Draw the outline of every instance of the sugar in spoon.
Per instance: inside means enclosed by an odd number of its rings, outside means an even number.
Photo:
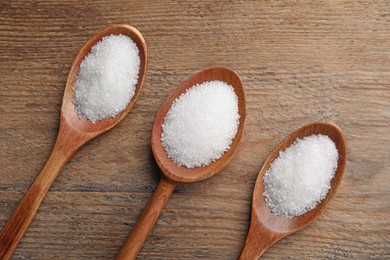
[[[243,250],[239,258],[241,260],[250,260],[257,259],[271,246],[283,238],[305,227],[318,218],[334,195],[339,187],[345,169],[347,154],[347,145],[345,137],[340,128],[333,124],[324,122],[316,122],[305,126],[292,133],[285,139],[274,149],[266,160],[260,171],[255,184],[252,201],[252,206],[251,221],[249,230]],[[263,196],[264,188],[264,182],[263,177],[272,163],[278,156],[280,151],[284,150],[291,145],[297,140],[314,134],[314,136],[319,134],[326,135],[335,143],[339,155],[337,167],[335,174],[331,182],[331,186],[326,196],[315,208],[300,216],[289,218],[278,216],[272,213]]]
[[[135,28],[128,25],[113,25],[99,32],[90,39],[82,48],[77,55],[71,67],[67,80],[62,102],[60,117],[60,124],[57,139],[50,156],[44,167],[34,181],[9,219],[0,232],[0,259],[9,259],[23,236],[37,211],[44,197],[54,181],[66,163],[85,143],[109,130],[118,124],[129,112],[135,103],[142,87],[146,69],[147,59],[147,51],[146,44],[140,32]],[[81,62],[89,52],[93,46],[105,36],[118,34],[126,35],[131,38],[138,47],[141,63],[134,95],[125,109],[117,115],[113,117],[98,121],[94,123],[86,119],[79,118],[72,101],[73,97],[73,92],[72,88],[75,82]]]
[[[237,74],[231,70],[226,68],[212,68],[201,71],[188,79],[168,97],[161,107],[157,115],[153,126],[151,143],[154,156],[157,163],[163,174],[157,188],[125,243],[117,258],[121,260],[128,259],[135,259],[142,247],[165,205],[176,186],[180,184],[195,182],[203,180],[213,176],[228,164],[236,150],[241,138],[244,128],[246,112],[245,103],[245,95],[241,80]],[[179,167],[169,158],[161,143],[162,126],[164,119],[174,100],[194,85],[213,80],[217,80],[225,82],[233,87],[238,99],[238,104],[240,119],[237,133],[228,151],[218,160],[206,166],[194,168]]]

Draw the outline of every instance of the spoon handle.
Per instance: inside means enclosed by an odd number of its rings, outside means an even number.
[[[267,228],[256,219],[255,220],[252,215],[252,219],[247,237],[245,243],[244,247],[238,260],[250,260],[259,259],[262,254],[275,243],[283,238],[289,234],[282,233],[277,233],[273,232]]]
[[[1,230],[0,235],[0,259],[5,260],[10,258],[13,252],[24,235],[39,207],[44,197],[61,170],[69,159],[81,145],[81,143],[67,142],[68,138],[60,131],[59,135],[49,158],[44,167],[34,181],[13,213]]]
[[[156,190],[152,196],[143,212],[129,236],[127,240],[121,250],[117,258],[119,260],[126,260],[135,259],[142,247],[154,225],[172,193],[177,184],[169,180],[165,177],[163,175]]]

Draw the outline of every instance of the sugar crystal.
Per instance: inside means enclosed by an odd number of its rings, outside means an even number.
[[[74,96],[73,103],[75,104],[76,110],[80,118],[87,118],[93,122],[110,117],[114,117],[125,109],[134,95],[136,85],[138,81],[138,77],[140,66],[140,62],[139,51],[136,45],[128,36],[120,35],[110,35],[103,38],[91,48],[91,50],[81,63],[74,87],[73,86]]]
[[[302,215],[314,208],[320,201],[324,199],[330,188],[330,183],[337,168],[338,152],[334,142],[327,135],[312,135],[297,140],[289,147],[285,151],[281,151],[278,156],[272,163],[264,176],[264,196],[267,204],[274,214],[290,218],[294,216]]]
[[[164,119],[161,138],[162,144],[169,157],[179,166],[185,166],[189,168],[204,166],[209,164],[220,158],[229,148],[237,132],[239,123],[238,102],[238,98],[234,91],[233,87],[222,81],[210,81],[199,84],[193,86],[175,100]]]

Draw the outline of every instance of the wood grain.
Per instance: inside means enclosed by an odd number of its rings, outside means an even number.
[[[132,229],[129,235],[128,239],[124,244],[119,253],[116,260],[131,260],[136,259],[144,244],[148,236],[162,212],[168,200],[178,183],[170,180],[164,176],[162,176],[160,182],[141,215]]]
[[[387,0],[371,1],[186,1],[169,0],[157,1],[16,1],[2,0],[0,6],[0,225],[3,226],[48,158],[58,132],[60,106],[68,73],[74,57],[86,41],[98,31],[112,24],[126,23],[140,30],[148,45],[148,68],[143,89],[132,111],[115,129],[89,143],[70,160],[49,191],[24,237],[15,252],[13,259],[114,259],[158,184],[160,174],[150,147],[151,130],[157,111],[170,92],[191,75],[207,67],[222,66],[235,70],[241,77],[246,91],[247,105],[246,129],[235,156],[224,170],[207,181],[180,186],[176,189],[139,255],[139,259],[236,259],[240,254],[248,228],[253,187],[262,164],[273,148],[291,132],[310,122],[324,120],[336,123],[346,134],[349,150],[345,175],[337,193],[320,218],[308,227],[284,239],[268,250],[261,259],[390,259],[390,122],[390,4]]]

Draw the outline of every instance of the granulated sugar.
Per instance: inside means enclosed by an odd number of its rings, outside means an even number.
[[[221,81],[210,81],[193,86],[175,100],[164,119],[161,138],[162,144],[168,155],[177,165],[191,168],[203,166],[207,165],[220,158],[229,148],[237,132],[239,123],[238,104],[238,98],[234,91],[233,87]]]
[[[136,45],[129,37],[122,35],[111,35],[105,37],[91,48],[90,52],[81,63],[74,87],[74,102],[79,117],[88,119],[94,122],[98,120],[116,116],[126,108],[134,94],[136,85],[138,81],[138,77],[140,66],[140,62],[139,51]]]
[[[273,162],[264,176],[264,180],[265,190],[263,194],[268,205],[272,212],[279,216],[289,217],[302,215],[314,208],[323,199],[324,199],[330,188],[330,183],[337,168],[338,152],[334,143],[328,136],[322,135],[312,135],[298,140],[284,151],[279,153],[279,155]]]

